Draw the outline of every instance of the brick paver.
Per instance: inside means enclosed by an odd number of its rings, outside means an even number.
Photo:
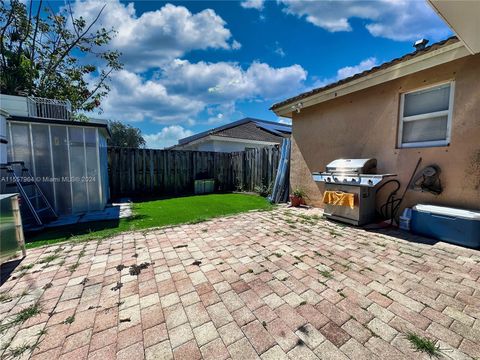
[[[325,221],[318,209],[290,209],[281,207],[269,212],[251,212],[201,223],[119,235],[106,240],[56,245],[31,250],[11,277],[0,288],[1,358],[18,357],[25,359],[208,359],[370,359],[381,358],[404,359],[428,359],[427,355],[414,351],[404,334],[409,331],[438,341],[444,358],[479,359],[480,350],[480,252],[439,242],[429,246],[418,238],[395,230],[369,231]],[[25,320],[17,316],[23,309],[33,316]]]

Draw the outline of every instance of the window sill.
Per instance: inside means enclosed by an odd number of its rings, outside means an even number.
[[[433,141],[429,142],[424,142],[408,143],[402,144],[399,146],[397,146],[397,149],[419,148],[438,147],[449,147],[450,143],[446,141]]]

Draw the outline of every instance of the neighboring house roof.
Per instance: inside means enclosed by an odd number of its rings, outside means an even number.
[[[316,88],[312,90],[287,99],[271,106],[270,110],[274,110],[291,103],[294,103],[311,96],[353,81],[355,80],[394,66],[398,64],[434,51],[449,45],[459,42],[458,38],[455,35],[449,38],[426,47],[423,49],[414,51],[403,56],[384,63],[378,66],[376,66],[370,69],[322,87]]]
[[[272,122],[253,118],[246,118],[215,128],[179,140],[178,145],[184,145],[199,139],[212,135],[224,137],[244,139],[269,142],[279,142],[282,138],[287,137],[291,134],[291,126],[289,125]]]

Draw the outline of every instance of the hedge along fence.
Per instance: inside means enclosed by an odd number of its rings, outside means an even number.
[[[241,152],[227,153],[192,151],[115,148],[108,148],[110,198],[137,196],[153,196],[190,194],[194,192],[194,181],[204,179],[215,179],[215,191],[231,191],[235,190],[254,191],[258,187],[268,187],[274,182],[280,156],[279,149],[274,146],[257,149],[250,149]]]

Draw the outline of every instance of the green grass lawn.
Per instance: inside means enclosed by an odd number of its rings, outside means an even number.
[[[192,196],[134,203],[133,208],[134,216],[129,219],[122,219],[114,221],[104,221],[79,224],[46,230],[27,238],[26,248],[38,247],[42,245],[55,243],[68,240],[77,241],[84,241],[109,237],[122,232],[186,223],[200,222],[211,218],[239,213],[251,210],[269,210],[273,206],[264,198],[256,195],[238,194],[212,194],[208,195]]]

